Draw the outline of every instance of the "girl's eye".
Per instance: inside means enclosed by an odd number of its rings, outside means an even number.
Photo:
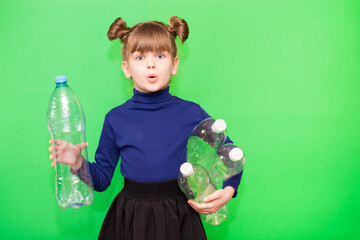
[[[142,56],[138,56],[134,59],[139,60],[143,60],[145,58]]]
[[[156,56],[160,59],[164,58],[166,56],[163,54],[159,54]]]

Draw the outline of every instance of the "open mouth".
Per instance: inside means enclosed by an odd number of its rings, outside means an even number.
[[[151,75],[147,75],[149,76],[147,77],[150,82],[152,82],[156,81],[157,77],[155,74],[149,74]]]

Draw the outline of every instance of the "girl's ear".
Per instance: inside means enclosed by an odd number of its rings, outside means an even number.
[[[176,75],[177,73],[177,71],[179,63],[179,58],[177,57],[176,56],[173,60],[172,75]]]
[[[129,70],[129,66],[127,62],[125,61],[123,61],[122,64],[122,69],[124,73],[126,78],[131,78],[131,75]]]

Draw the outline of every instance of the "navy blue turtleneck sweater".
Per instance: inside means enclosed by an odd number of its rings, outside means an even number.
[[[123,176],[131,180],[143,182],[157,182],[175,179],[178,177],[179,169],[182,163],[186,162],[186,146],[188,138],[192,130],[198,123],[206,118],[210,117],[199,105],[192,102],[183,100],[170,94],[169,88],[153,93],[143,93],[134,89],[134,93],[133,97],[121,105],[111,110],[105,117],[104,123],[98,147],[95,156],[95,162],[89,164],[90,171],[96,191],[104,191],[110,184],[116,166],[120,156],[121,160],[120,170]],[[241,172],[240,174],[225,182],[224,186],[231,186],[237,190],[241,177]]]

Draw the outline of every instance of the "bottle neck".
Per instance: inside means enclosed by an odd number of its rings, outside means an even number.
[[[68,87],[67,83],[65,82],[63,83],[56,83],[56,88],[64,87]]]
[[[192,175],[186,176],[186,178],[191,179],[193,179],[195,174],[194,172]]]

